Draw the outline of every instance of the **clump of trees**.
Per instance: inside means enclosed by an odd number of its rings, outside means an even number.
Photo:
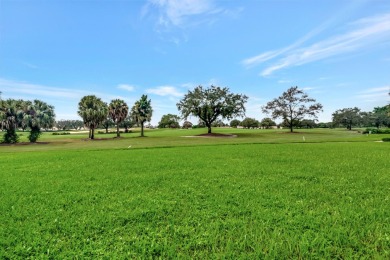
[[[185,120],[190,116],[198,117],[205,125],[208,129],[208,133],[212,133],[212,124],[218,119],[227,119],[229,120],[235,117],[240,117],[245,115],[245,104],[247,101],[248,97],[244,95],[231,93],[229,89],[215,86],[212,86],[208,88],[203,88],[202,86],[198,86],[193,90],[188,92],[184,97],[176,106]]]
[[[158,124],[158,128],[178,128],[180,127],[179,123],[180,117],[176,115],[170,114],[165,114],[167,115],[163,115],[159,123]]]
[[[15,130],[19,128],[25,129],[29,128],[30,132],[28,138],[30,142],[35,142],[40,138],[42,128],[47,129],[52,128],[55,123],[55,118],[54,107],[42,101],[38,100],[29,101],[10,99],[4,100],[0,99],[0,126],[7,132],[4,134],[2,142],[7,143],[16,143],[20,140]]]
[[[351,131],[353,127],[374,127],[378,128],[383,127],[390,127],[390,118],[389,109],[390,105],[380,107],[375,107],[373,111],[369,112],[364,112],[358,107],[338,109],[332,115],[332,122],[334,127],[344,127]]]
[[[262,107],[262,111],[267,114],[271,114],[273,119],[282,118],[285,125],[286,125],[290,128],[290,132],[293,132],[294,123],[303,119],[307,116],[310,117],[317,118],[317,114],[322,111],[323,106],[319,103],[315,103],[316,101],[315,99],[311,98],[302,90],[296,86],[290,88],[286,91],[280,96],[267,103],[266,105]]]
[[[56,128],[64,131],[67,130],[72,130],[70,129],[78,130],[83,128],[84,126],[84,125],[83,121],[79,120],[58,120],[60,121],[56,121],[55,126]]]

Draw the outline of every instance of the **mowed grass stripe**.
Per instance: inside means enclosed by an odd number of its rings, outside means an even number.
[[[351,258],[387,258],[390,254],[390,214],[389,205],[390,183],[388,154],[390,145],[383,143],[307,143],[303,144],[249,144],[117,150],[8,153],[1,154],[0,178],[1,190],[0,258],[31,257],[48,258],[95,257],[121,258],[125,257],[140,258],[158,257],[165,258]]]

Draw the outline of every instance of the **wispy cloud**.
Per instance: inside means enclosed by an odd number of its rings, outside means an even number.
[[[148,89],[147,88],[146,93],[155,94],[155,95],[164,96],[182,97],[184,94],[177,90],[175,87],[171,86],[159,86],[159,87]]]
[[[272,64],[262,70],[260,76],[268,76],[279,70],[294,66],[299,66],[308,63],[328,58],[334,56],[367,48],[372,47],[379,43],[390,40],[390,13],[365,18],[354,22],[349,25],[350,29],[343,34],[330,37],[306,47],[300,47],[307,39],[311,38],[311,34],[315,34],[317,32],[311,33],[293,44],[280,50],[270,51],[264,53],[241,61],[247,67],[259,64],[271,60],[275,60]]]
[[[72,98],[78,98],[84,94],[86,94],[86,92],[61,88],[45,86],[44,85],[34,84],[18,81],[4,79],[0,78],[0,88],[3,93],[7,95],[16,93],[19,94],[25,94],[35,96],[55,97]]]
[[[131,85],[125,84],[120,84],[116,87],[119,89],[124,90],[131,92],[135,90],[135,87]]]
[[[360,92],[355,97],[362,100],[366,102],[376,102],[389,101],[390,99],[388,94],[390,91],[390,86],[383,86],[385,87],[380,87],[370,88]]]
[[[158,10],[158,19],[157,24],[164,27],[176,26],[177,27],[185,27],[193,22],[190,18],[193,17],[201,18],[205,20],[207,15],[209,18],[214,14],[221,12],[222,10],[216,7],[213,0],[149,0],[146,6],[144,7],[142,15],[146,15],[150,10],[152,8]]]

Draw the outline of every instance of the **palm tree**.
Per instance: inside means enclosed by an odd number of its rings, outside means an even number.
[[[94,139],[94,131],[96,127],[100,124],[107,118],[108,112],[108,108],[106,103],[99,98],[94,95],[85,96],[80,100],[78,114],[83,119],[84,125],[90,128],[89,135],[89,139]]]
[[[108,108],[109,112],[109,116],[110,116],[117,126],[117,137],[120,137],[119,128],[119,124],[124,121],[128,114],[128,110],[129,110],[128,106],[125,101],[124,101],[120,99],[115,99],[111,101]]]
[[[141,99],[135,102],[134,106],[132,107],[131,114],[133,118],[134,121],[140,124],[141,124],[141,137],[144,137],[144,123],[148,121],[149,122],[151,121],[152,113],[153,111],[151,105],[151,100],[147,100],[147,95],[142,95]]]
[[[18,100],[10,99],[6,99],[8,100],[0,100],[0,121],[2,128],[6,130],[6,132],[3,137],[3,141],[6,143],[17,143],[18,141],[18,136],[16,133],[16,131],[18,123],[18,116],[20,112],[20,108],[19,104],[20,104]]]
[[[53,127],[55,123],[55,119],[54,106],[48,104],[42,101],[38,100],[34,100],[33,102],[25,102],[23,105],[24,112],[23,119],[21,123],[27,124],[31,131],[28,138],[31,142],[36,142],[41,134],[41,128],[49,129]]]

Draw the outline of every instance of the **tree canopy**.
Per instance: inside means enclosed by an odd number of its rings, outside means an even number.
[[[120,137],[119,126],[121,122],[125,120],[128,114],[129,109],[128,106],[124,100],[119,99],[115,99],[111,101],[108,108],[109,112],[109,115],[116,125],[117,129],[117,137]]]
[[[82,118],[85,125],[90,128],[89,137],[90,139],[94,139],[94,132],[95,128],[105,120],[106,120],[108,113],[108,105],[99,98],[94,95],[89,95],[85,96],[80,100],[78,114]]]
[[[179,123],[180,117],[176,115],[170,114],[165,114],[167,115],[163,115],[159,123],[158,122],[158,127],[161,128],[178,128],[180,127]]]
[[[266,105],[262,107],[262,112],[272,115],[273,119],[279,118],[283,119],[285,124],[290,128],[290,132],[293,132],[294,122],[302,120],[305,116],[312,117],[316,119],[318,113],[322,111],[323,106],[319,103],[315,103],[316,101],[315,99],[311,98],[302,90],[296,86],[290,88],[286,91],[280,96],[267,103]]]
[[[346,127],[348,130],[352,130],[353,125],[354,126],[358,126],[360,123],[362,119],[360,109],[356,107],[352,108],[345,108],[337,110],[332,114],[332,120],[334,125],[337,126],[341,125]]]
[[[212,86],[209,88],[203,88],[202,86],[198,86],[193,91],[189,91],[177,105],[178,110],[180,111],[184,119],[187,119],[190,115],[197,117],[202,120],[208,129],[208,133],[211,133],[212,123],[219,118],[229,120],[235,117],[240,117],[245,115],[245,104],[247,101],[248,97],[244,95],[231,93],[227,87],[221,88],[222,87]]]
[[[149,101],[147,95],[142,95],[140,99],[141,100],[136,101],[134,105],[131,110],[131,114],[134,121],[141,125],[141,137],[144,137],[144,123],[146,122],[150,122],[151,120],[152,115],[153,111],[151,104],[151,100],[149,98]]]
[[[31,129],[30,134],[27,138],[32,142],[36,142],[41,134],[41,128],[52,128],[55,124],[55,120],[54,107],[42,101],[38,100],[34,100],[33,102],[27,103],[26,110],[24,114],[23,121],[27,122],[28,127]]]

